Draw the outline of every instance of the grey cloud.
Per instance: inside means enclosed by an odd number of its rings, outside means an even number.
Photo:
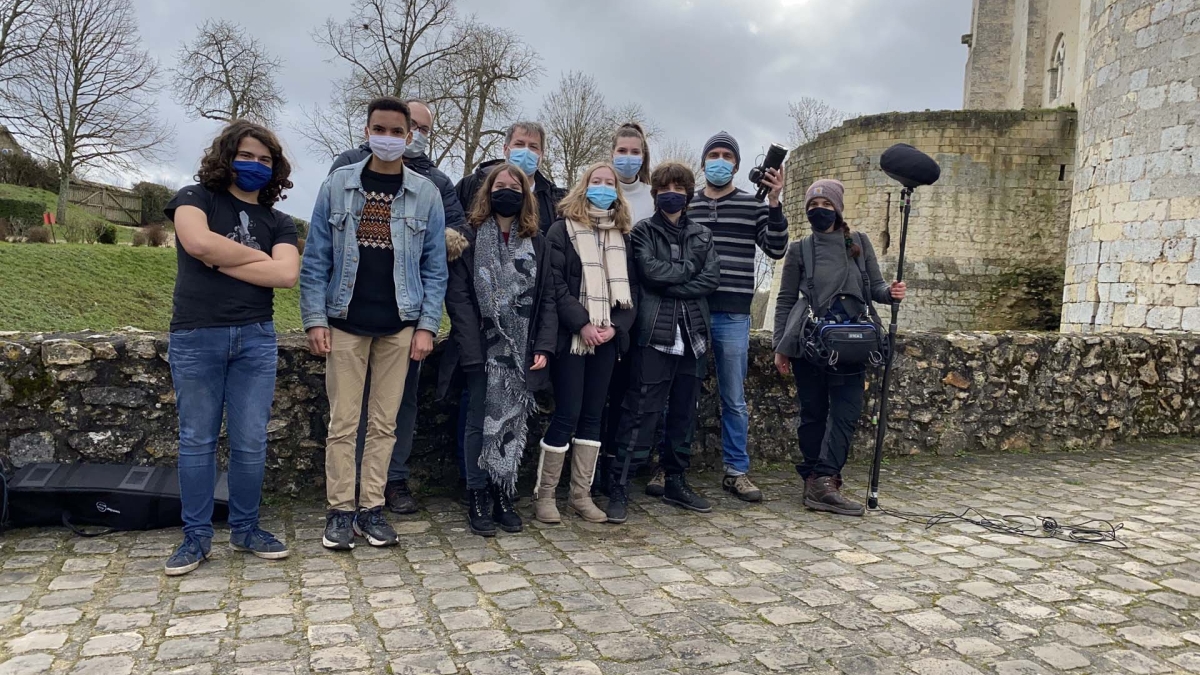
[[[664,136],[682,139],[698,149],[709,135],[723,128],[738,137],[747,165],[771,142],[784,142],[788,136],[787,101],[808,94],[840,108],[858,112],[960,108],[966,51],[958,38],[970,28],[970,3],[963,0],[621,0],[574,2],[556,0],[460,0],[460,12],[518,32],[541,53],[546,76],[522,95],[525,115],[535,115],[543,95],[570,69],[592,73],[610,102],[637,102],[664,131]],[[285,62],[280,82],[289,102],[278,130],[293,160],[295,185],[281,209],[306,219],[328,165],[326,159],[312,156],[290,125],[302,119],[300,107],[319,103],[330,95],[330,83],[346,71],[310,40],[310,31],[331,15],[344,16],[350,3],[324,0],[213,0],[203,3],[180,3],[175,0],[134,0],[145,45],[169,69],[180,42],[194,35],[196,25],[208,18],[226,18],[242,24]],[[177,185],[189,181],[203,149],[220,127],[217,122],[188,120],[164,91],[159,112],[176,127],[175,158],[162,166],[145,167],[145,174]],[[131,183],[138,177],[115,176]]]

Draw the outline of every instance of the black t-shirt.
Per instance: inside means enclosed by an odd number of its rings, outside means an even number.
[[[403,187],[403,174],[382,174],[363,168],[362,183],[365,201],[360,217],[356,235],[359,252],[359,263],[346,319],[329,319],[330,326],[355,335],[374,337],[394,335],[410,325],[415,326],[416,321],[401,321],[396,298],[393,243],[391,237],[391,208],[393,200]]]
[[[273,320],[273,289],[246,283],[215,270],[187,253],[176,237],[177,261],[177,275],[174,291],[171,330],[247,325]],[[297,231],[290,216],[270,208],[241,201],[226,191],[213,193],[201,185],[191,185],[181,189],[164,209],[165,215],[174,222],[175,209],[180,206],[193,206],[208,214],[208,230],[270,255],[275,244],[297,244]]]

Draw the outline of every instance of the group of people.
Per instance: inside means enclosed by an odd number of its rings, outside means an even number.
[[[554,412],[539,444],[533,516],[545,524],[562,522],[555,494],[565,469],[569,476],[568,509],[588,522],[626,522],[631,478],[659,453],[646,493],[681,508],[708,513],[712,506],[687,483],[700,386],[712,354],[721,404],[723,488],[744,501],[761,501],[763,492],[751,481],[745,392],[756,252],[785,261],[775,317],[776,367],[795,376],[801,410],[799,434],[806,507],[857,516],[863,508],[840,494],[841,473],[862,403],[864,373],[816,367],[804,360],[799,327],[814,311],[835,318],[860,316],[871,303],[902,300],[906,287],[883,281],[870,241],[845,223],[841,183],[817,180],[804,197],[813,234],[791,245],[781,203],[782,171],[764,171],[765,202],[732,184],[743,163],[737,140],[721,131],[702,148],[703,182],[681,162],[651,163],[645,132],[633,122],[614,130],[611,160],[591,165],[568,191],[558,187],[539,169],[546,145],[545,130],[535,122],[516,122],[506,130],[502,159],[483,163],[456,185],[425,155],[435,119],[424,101],[381,97],[368,104],[364,144],[337,157],[318,193],[301,258],[293,220],[273,208],[291,186],[289,164],[271,130],[243,120],[228,124],[204,154],[196,184],[181,189],[165,210],[175,224],[178,264],[169,353],[179,415],[179,464],[185,538],[166,563],[167,575],[186,574],[210,555],[217,444],[224,415],[229,439],[230,547],[269,559],[287,557],[287,545],[259,526],[258,512],[277,358],[272,289],[300,285],[301,315],[311,353],[325,358],[329,416],[326,450],[327,519],[322,542],[327,549],[351,550],[359,537],[376,547],[399,541],[383,512],[412,513],[419,507],[408,485],[421,363],[430,354],[445,311],[452,326],[437,376],[439,397],[458,391],[457,458],[464,483],[467,526],[478,536],[523,529],[514,503],[519,469],[525,461],[536,392],[553,392]]]

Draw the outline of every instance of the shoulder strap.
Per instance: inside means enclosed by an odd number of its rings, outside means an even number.
[[[802,263],[801,272],[805,275],[806,281],[809,306],[814,315],[819,318],[824,316],[825,311],[817,306],[818,298],[815,287],[814,277],[815,267],[815,239],[809,234],[801,242]]]
[[[864,297],[869,314],[876,323],[882,326],[882,321],[874,307],[872,296],[872,291],[867,267],[865,259],[866,251],[861,237],[861,233],[855,231],[850,234],[860,249],[860,254],[855,260],[861,274]]]

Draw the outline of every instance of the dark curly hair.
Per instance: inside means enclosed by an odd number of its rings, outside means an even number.
[[[195,180],[209,190],[214,192],[228,189],[234,182],[234,173],[232,167],[240,142],[247,136],[255,138],[267,147],[272,157],[272,177],[268,184],[258,192],[258,201],[262,206],[271,207],[277,202],[286,198],[282,191],[292,188],[293,184],[289,179],[291,167],[276,136],[266,127],[239,118],[228,124],[205,151]]]

